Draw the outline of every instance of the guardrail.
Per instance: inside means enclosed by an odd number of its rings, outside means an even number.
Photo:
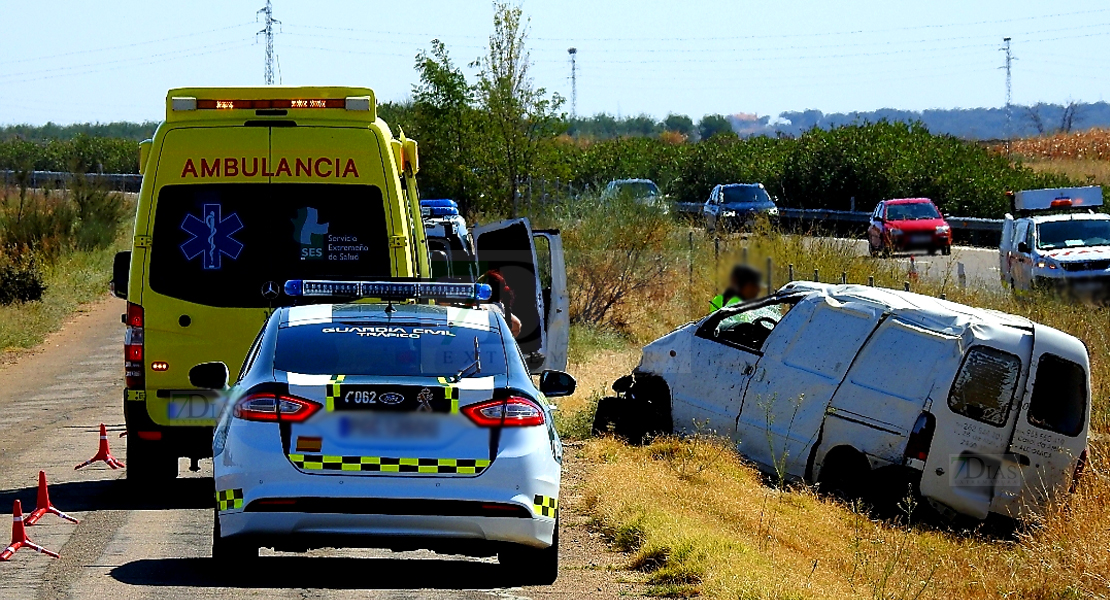
[[[115,191],[138,192],[141,186],[143,176],[139,174],[125,174],[85,173],[84,176],[96,182],[102,182]],[[68,172],[46,171],[32,171],[27,173],[28,177],[27,183],[28,187],[35,188],[50,187],[60,189],[66,187],[67,183],[74,175]],[[15,186],[19,184],[19,172],[11,170],[0,170],[4,185]]]
[[[797,230],[819,230],[844,236],[863,237],[870,222],[870,212],[847,211],[826,209],[804,209],[779,207],[779,222],[784,227]],[[999,219],[947,216],[947,220],[952,229],[954,243],[992,247],[997,247],[1000,242],[1003,221]],[[702,203],[675,203],[675,212],[697,218],[701,215]]]

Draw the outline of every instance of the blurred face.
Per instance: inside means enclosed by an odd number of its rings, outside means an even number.
[[[755,283],[749,283],[734,289],[736,289],[741,299],[745,301],[751,300],[759,297],[760,293],[760,286]]]

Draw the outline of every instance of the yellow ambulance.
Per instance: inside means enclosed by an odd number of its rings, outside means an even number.
[[[355,87],[173,88],[166,97],[167,115],[153,138],[139,145],[142,175],[132,251],[117,255],[113,276],[115,294],[129,301],[124,315],[128,478],[143,481],[167,480],[177,476],[179,457],[211,457],[211,432],[219,409],[214,395],[189,385],[189,370],[202,362],[223,361],[236,375],[269,312],[293,301],[281,292],[288,279],[427,278],[431,274],[415,179],[418,164],[416,142],[395,135],[377,115],[373,90]]]

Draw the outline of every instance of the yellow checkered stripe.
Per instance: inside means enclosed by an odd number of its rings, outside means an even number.
[[[457,386],[452,385],[448,379],[444,377],[439,377],[438,379],[440,384],[444,386],[445,398],[451,402],[450,410],[451,414],[457,414],[459,411],[459,390]]]
[[[341,397],[340,385],[345,379],[345,375],[334,375],[331,379],[327,385],[326,383],[326,411],[330,412],[334,411],[335,401]]]
[[[239,509],[243,507],[244,494],[242,489],[229,489],[216,492],[216,498],[219,511],[224,511],[234,509]]]
[[[492,463],[488,459],[416,458],[372,457],[299,454],[289,454],[289,459],[297,468],[308,471],[329,471],[372,472],[406,474],[442,474],[475,475],[481,474]]]
[[[553,518],[557,518],[558,512],[558,498],[550,497],[539,495],[534,496],[534,512],[540,516]]]

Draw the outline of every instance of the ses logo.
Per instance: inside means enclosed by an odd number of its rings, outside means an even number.
[[[329,229],[329,223],[319,223],[318,209],[311,207],[298,209],[297,217],[291,220],[294,226],[294,238],[300,245],[300,260],[323,260],[325,240]]]

